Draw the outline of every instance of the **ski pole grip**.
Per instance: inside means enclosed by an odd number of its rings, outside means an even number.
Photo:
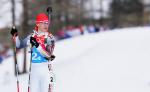
[[[52,7],[50,6],[51,7],[47,7],[47,11],[49,14],[52,13]]]

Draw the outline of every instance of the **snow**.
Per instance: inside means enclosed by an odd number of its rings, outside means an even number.
[[[95,33],[83,35],[84,36],[79,36],[65,40],[59,41],[56,44],[55,52],[56,58],[54,62],[52,63],[53,65],[55,76],[55,88],[56,86],[55,92],[150,92],[150,57],[149,59],[150,51],[150,41],[149,43],[150,35],[150,27],[139,27],[135,28],[128,28],[111,30],[106,32]],[[0,67],[1,71],[0,72],[0,92],[16,92],[16,79],[13,74],[13,62],[12,57],[3,63]],[[28,74],[19,76],[19,79],[21,87],[21,92],[27,92]],[[21,66],[21,58],[22,58],[21,54],[18,54],[19,61]]]

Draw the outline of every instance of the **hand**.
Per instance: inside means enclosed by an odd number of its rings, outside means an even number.
[[[34,45],[36,48],[40,45],[39,44],[36,40],[36,38],[32,37],[30,37],[30,42],[33,48]]]
[[[14,37],[18,36],[18,32],[16,28],[14,27],[12,27],[11,31],[11,35]]]

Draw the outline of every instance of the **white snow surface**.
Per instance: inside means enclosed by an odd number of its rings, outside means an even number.
[[[79,36],[65,40],[59,41],[56,44],[55,52],[56,58],[52,63],[55,76],[55,92],[150,92],[150,35],[150,27],[138,27],[136,28],[128,28],[111,30],[106,32],[95,33],[83,35],[84,36]],[[0,72],[0,92],[17,92],[16,87],[16,78],[13,73],[14,73],[13,58],[11,57],[3,62],[0,66],[1,71]],[[24,74],[19,76],[19,80],[21,92],[27,92],[28,80],[28,74]],[[19,66],[21,66],[23,60],[21,51],[18,55]],[[21,72],[22,67],[19,67]],[[28,62],[29,65],[29,59]]]

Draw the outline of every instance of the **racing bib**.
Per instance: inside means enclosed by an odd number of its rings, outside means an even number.
[[[36,49],[38,48],[33,47],[32,50],[32,63],[38,63],[47,62],[47,60],[42,56],[44,55],[40,55],[42,54]]]

